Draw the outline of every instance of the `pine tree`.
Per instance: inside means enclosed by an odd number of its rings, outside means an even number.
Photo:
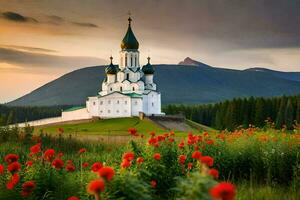
[[[282,125],[283,127],[285,121],[284,119],[286,107],[286,99],[284,98],[282,98],[280,102],[280,104],[277,114],[276,123],[275,125],[277,129],[282,128]]]
[[[289,99],[286,106],[285,113],[285,124],[287,128],[288,129],[292,129],[293,127],[293,118],[294,120],[293,115],[294,111],[292,103],[290,99]]]

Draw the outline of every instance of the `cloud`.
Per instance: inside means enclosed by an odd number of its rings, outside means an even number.
[[[4,19],[16,22],[24,23],[27,22],[31,22],[38,23],[38,20],[35,19],[31,17],[24,16],[18,13],[14,12],[4,12],[3,11],[2,16]]]
[[[34,52],[47,53],[57,53],[58,51],[50,49],[41,48],[35,47],[22,46],[16,45],[0,45],[0,47],[4,47],[5,48],[17,50],[24,51]]]
[[[87,27],[92,28],[99,28],[96,24],[90,23],[75,22],[73,22],[71,23],[77,26]]]
[[[12,65],[16,65],[25,68],[29,69],[36,68],[34,69],[43,68],[43,69],[48,68],[48,70],[60,68],[61,69],[74,69],[83,67],[90,66],[100,65],[106,63],[106,61],[102,59],[94,57],[72,56],[63,56],[40,53],[21,51],[16,49],[0,47],[0,63],[4,63]],[[32,49],[32,47],[28,47],[26,48]]]

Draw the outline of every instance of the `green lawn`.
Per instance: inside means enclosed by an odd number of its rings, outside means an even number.
[[[76,134],[97,135],[128,135],[127,131],[129,127],[133,127],[137,129],[139,133],[149,133],[149,131],[154,131],[158,133],[161,133],[166,131],[151,121],[146,119],[140,121],[139,118],[117,118],[115,119],[108,119],[91,122],[79,123],[75,124],[71,124],[53,125],[37,127],[35,129],[35,133],[40,133],[41,129],[45,133],[57,133],[58,128],[64,128],[64,134]]]

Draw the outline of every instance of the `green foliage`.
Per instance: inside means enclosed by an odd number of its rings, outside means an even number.
[[[23,106],[25,107],[19,106],[8,106],[0,104],[0,126],[7,125],[15,123],[23,122],[52,117],[60,116],[61,114],[61,110],[64,109],[71,107],[71,106],[64,105],[60,106],[39,106],[41,107],[35,106]]]
[[[176,188],[175,189],[178,193],[176,199],[181,200],[212,200],[212,198],[209,194],[209,189],[214,186],[217,182],[210,178],[202,174],[198,171],[189,174],[188,178],[178,178],[178,183]]]
[[[233,130],[241,126],[245,128],[249,127],[250,124],[259,127],[264,127],[266,118],[274,121],[277,129],[279,129],[285,126],[290,130],[293,129],[293,125],[300,120],[300,95],[295,96],[268,98],[256,98],[252,97],[248,98],[239,98],[214,104],[194,105],[168,105],[162,108],[166,114],[184,114],[186,118],[199,123],[221,130],[227,129],[228,130]]]

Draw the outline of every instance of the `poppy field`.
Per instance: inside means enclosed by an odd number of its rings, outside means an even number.
[[[110,143],[90,142],[80,141],[68,136],[63,136],[63,129],[57,130],[57,135],[49,134],[31,135],[29,130],[22,131],[15,128],[0,131],[0,199],[59,199],[63,200],[90,199],[205,199],[227,200],[238,199],[298,199],[300,182],[300,137],[299,128],[295,127],[294,133],[283,130],[263,129],[251,128],[228,132],[211,133],[207,132],[195,133],[186,133],[186,138],[176,137],[176,133],[170,132],[162,134],[140,132],[134,128],[129,128],[128,133],[131,137],[130,143],[122,145]]]

